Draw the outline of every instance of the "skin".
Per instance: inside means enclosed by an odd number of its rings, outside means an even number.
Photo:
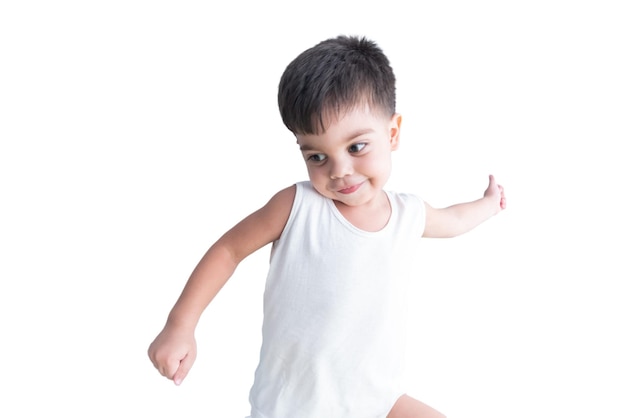
[[[296,135],[312,186],[322,195],[331,199],[345,218],[358,228],[369,231],[378,231],[386,225],[391,214],[391,208],[383,189],[391,173],[391,153],[398,148],[402,117],[397,114],[390,117],[367,106],[360,106],[330,121],[326,131],[318,135]],[[195,360],[197,351],[194,333],[201,314],[232,275],[240,262],[252,253],[279,238],[287,221],[295,195],[295,186],[290,186],[278,192],[262,207],[241,221],[217,240],[209,249],[195,268],[170,313],[163,329],[149,347],[148,354],[153,364],[162,375],[180,385],[187,375]],[[457,236],[472,229],[506,207],[506,200],[503,189],[490,174],[488,187],[481,198],[443,208],[434,208],[427,204],[424,237],[440,238]],[[387,418],[426,418],[443,417],[441,413],[406,395],[402,395]]]
[[[321,194],[333,200],[344,217],[359,228],[370,231],[380,230],[387,222],[392,211],[383,189],[391,173],[391,152],[398,149],[402,116],[396,114],[389,118],[364,106],[348,113],[339,120],[331,124],[325,132],[319,135],[296,135],[297,141],[301,149],[313,187]],[[426,222],[423,236],[433,238],[453,237],[465,233],[506,207],[506,201],[503,188],[496,183],[494,176],[489,176],[489,185],[482,198],[477,200],[436,209],[426,203]],[[359,188],[352,191],[351,186]]]

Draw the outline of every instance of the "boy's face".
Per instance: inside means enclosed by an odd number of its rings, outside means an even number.
[[[320,194],[351,207],[379,203],[384,196],[382,191],[391,173],[391,152],[398,147],[401,117],[398,113],[390,118],[379,112],[373,111],[367,106],[360,106],[338,118],[333,119],[324,133],[316,135],[296,135],[297,141],[307,166],[309,177],[313,186]]]

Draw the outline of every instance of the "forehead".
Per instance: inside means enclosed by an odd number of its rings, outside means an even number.
[[[373,110],[368,106],[360,106],[344,111],[343,113],[327,117],[325,120],[325,130],[318,134],[296,134],[297,142],[303,149],[332,141],[349,141],[362,135],[375,132],[383,132],[392,118],[378,110]]]
[[[382,122],[388,122],[390,118],[381,108],[371,106],[367,103],[360,103],[353,106],[334,111],[325,111],[322,119],[325,129],[321,130],[322,134],[329,131],[334,131],[342,129],[355,128],[359,126],[364,127],[380,124]]]
[[[293,130],[297,134],[307,134],[312,133],[317,134],[322,133],[327,130],[330,126],[337,123],[351,113],[366,112],[372,113],[379,112],[391,115],[383,106],[376,104],[370,96],[366,94],[361,94],[355,99],[344,98],[340,99],[333,96],[326,98],[318,109],[312,108],[308,110],[309,114],[304,117],[309,119],[309,123],[302,126],[303,130]]]

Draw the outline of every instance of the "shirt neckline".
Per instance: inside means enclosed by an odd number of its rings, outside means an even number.
[[[397,210],[395,202],[388,191],[383,190],[389,202],[391,213],[387,222],[382,228],[376,231],[367,231],[359,228],[354,225],[344,217],[336,206],[333,200],[329,198],[325,198],[326,202],[334,216],[348,229],[360,235],[369,236],[381,235],[387,233],[395,221],[397,214]]]

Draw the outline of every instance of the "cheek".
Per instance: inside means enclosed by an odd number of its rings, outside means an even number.
[[[363,171],[370,173],[372,175],[379,174],[383,174],[391,170],[391,158],[385,155],[373,155],[373,156],[362,161],[361,167]]]
[[[307,170],[310,180],[313,181],[320,180],[325,177],[322,168],[318,166],[315,166],[307,165]]]

